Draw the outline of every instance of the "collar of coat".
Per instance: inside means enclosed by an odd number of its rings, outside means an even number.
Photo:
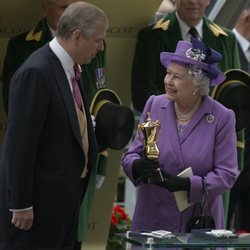
[[[45,18],[41,19],[43,20],[40,20],[38,24],[29,32],[28,33],[26,37],[26,41],[34,41],[38,42],[42,40],[43,36],[46,36],[46,30],[48,30],[48,28],[47,23]],[[44,32],[45,30],[45,34]]]
[[[170,20],[173,18],[173,13],[168,15],[164,18],[163,18],[158,21],[153,25],[152,29],[161,29],[165,31],[169,29],[170,26],[171,28],[171,22],[174,20]],[[209,28],[216,37],[220,36],[220,35],[224,36],[228,36],[228,34],[219,26],[205,17],[204,18],[204,22],[206,22]],[[174,12],[174,17],[176,17],[175,14]]]

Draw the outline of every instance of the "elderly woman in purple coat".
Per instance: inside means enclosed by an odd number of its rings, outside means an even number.
[[[197,205],[204,198],[203,185],[205,185],[206,193],[204,208],[204,214],[212,217],[215,223],[215,228],[220,229],[224,228],[224,221],[222,197],[222,193],[229,190],[237,179],[237,158],[235,124],[235,117],[233,111],[226,108],[208,95],[210,86],[218,86],[226,77],[216,66],[222,58],[219,53],[210,48],[206,48],[204,44],[193,38],[191,42],[178,41],[175,53],[163,52],[159,55],[161,62],[166,68],[166,76],[164,80],[166,94],[157,96],[151,96],[146,103],[141,119],[140,124],[147,123],[148,112],[152,121],[160,121],[160,130],[157,142],[157,146],[159,150],[159,156],[157,160],[147,159],[145,155],[145,144],[138,133],[129,149],[122,158],[122,165],[125,172],[132,182],[138,187],[137,200],[133,218],[131,230],[167,230],[174,233],[186,232],[190,221],[194,216],[201,215]],[[184,209],[178,209],[175,195],[177,191],[186,191],[188,206]],[[145,178],[153,175],[159,167],[164,178],[161,182],[153,183],[148,183]],[[184,178],[177,175],[190,166],[194,174]]]

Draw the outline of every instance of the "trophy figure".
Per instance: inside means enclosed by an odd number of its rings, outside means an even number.
[[[159,137],[160,123],[159,119],[154,122],[152,122],[150,117],[150,113],[148,111],[147,116],[148,114],[147,122],[138,125],[138,131],[139,137],[143,144],[145,149],[145,157],[148,159],[153,160],[157,160],[159,156],[159,150],[156,143]],[[156,183],[163,182],[164,180],[163,176],[159,167],[154,174],[153,174],[149,177],[145,179],[144,178],[144,182],[149,183]],[[144,138],[142,138],[141,133],[142,132]]]

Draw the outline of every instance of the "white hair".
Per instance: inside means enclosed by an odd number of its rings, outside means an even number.
[[[200,86],[200,94],[201,96],[205,96],[209,94],[209,90],[210,80],[206,75],[204,71],[196,66],[192,65],[187,65],[186,67],[189,75],[191,76],[194,86]]]

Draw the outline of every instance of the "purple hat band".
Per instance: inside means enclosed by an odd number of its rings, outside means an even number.
[[[174,53],[166,52],[161,52],[160,57],[161,63],[167,68],[170,63],[173,62],[183,64],[193,65],[198,68],[202,69],[205,74],[210,80],[210,86],[214,86],[218,85],[224,81],[226,77],[224,73],[218,69],[217,64],[222,58],[221,54],[214,50],[210,48],[206,48],[204,44],[200,41],[192,37],[191,43],[186,41],[179,41],[177,45],[176,49]]]

